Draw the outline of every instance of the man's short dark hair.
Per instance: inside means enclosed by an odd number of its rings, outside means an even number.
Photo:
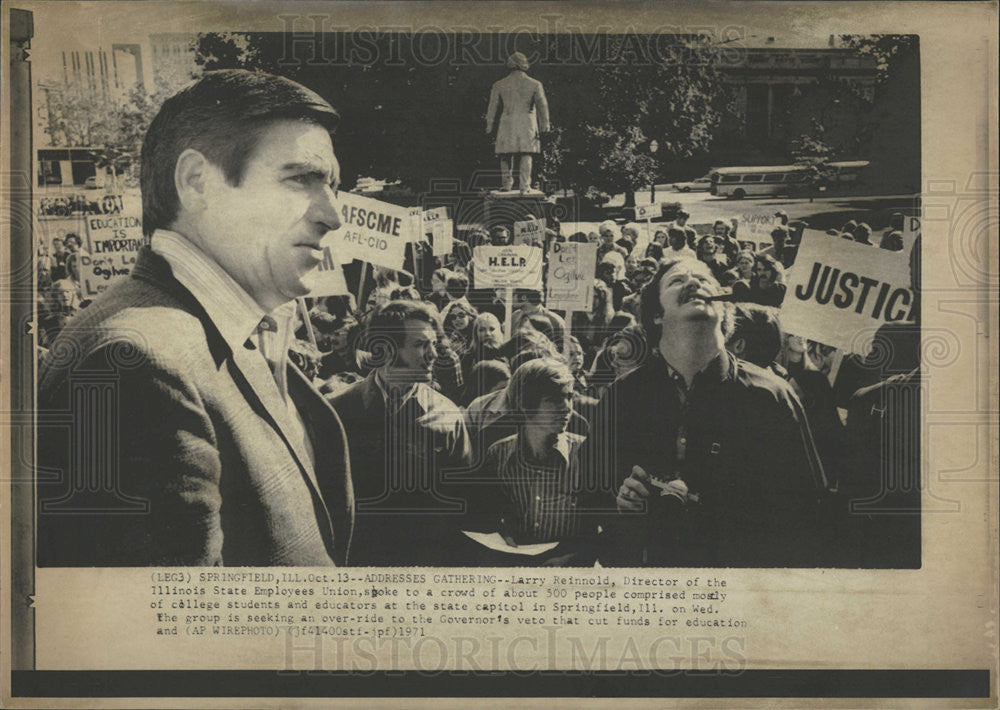
[[[207,72],[198,80],[166,100],[149,127],[142,146],[141,188],[143,203],[143,230],[149,236],[155,229],[168,227],[177,217],[180,202],[173,182],[177,160],[184,150],[195,149],[220,168],[230,185],[240,185],[246,165],[268,125],[277,120],[296,120],[313,122],[332,132],[340,119],[336,110],[317,93],[289,79],[260,72],[230,69]]]
[[[469,280],[467,276],[459,272],[453,272],[448,277],[446,281],[445,291],[450,298],[459,299],[465,296],[468,292]]]
[[[694,249],[697,238],[697,234],[696,230],[692,227],[685,227],[684,231],[688,247]]]
[[[444,333],[438,315],[432,306],[423,301],[397,300],[391,301],[376,309],[368,325],[365,341],[365,347],[371,353],[373,360],[372,364],[377,367],[394,363],[397,350],[402,347],[405,341],[405,321],[412,320],[424,322],[432,326],[439,337]]]
[[[542,296],[541,292],[535,289],[516,288],[513,293],[515,302],[520,299],[525,299],[531,306],[540,305],[542,301]]]
[[[662,314],[662,307],[659,300],[660,284],[666,273],[676,266],[682,263],[691,263],[691,259],[687,257],[676,257],[662,261],[658,270],[651,280],[644,285],[640,293],[640,323],[646,334],[647,341],[652,348],[658,347],[661,335],[661,329],[659,324],[655,323],[655,319]],[[723,304],[724,310],[721,323],[723,336],[727,337],[732,327],[733,311],[732,304]],[[712,272],[703,262],[698,261],[694,263],[702,264],[708,273]]]
[[[560,399],[572,394],[574,379],[566,363],[554,358],[545,357],[533,359],[524,363],[513,372],[505,394],[511,413],[517,421],[523,421],[527,414],[537,410],[544,398]]]
[[[754,304],[742,303],[736,305],[733,329],[727,339],[727,343],[735,344],[738,339],[743,339],[743,347],[740,353],[734,352],[738,357],[761,367],[766,368],[776,361],[781,351],[783,338],[778,309]]]
[[[676,239],[686,240],[686,231],[682,228],[674,227],[670,227],[667,232],[668,236],[668,244]]]

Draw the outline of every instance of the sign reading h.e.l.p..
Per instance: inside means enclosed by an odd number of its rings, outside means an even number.
[[[543,252],[541,248],[524,245],[510,246],[479,246],[474,249],[473,263],[475,284],[476,288],[508,287],[541,290],[542,278]]]
[[[518,221],[514,222],[514,227],[513,244],[518,245],[526,244],[533,246],[540,246],[544,243],[545,227],[545,220],[534,218],[528,220]]]

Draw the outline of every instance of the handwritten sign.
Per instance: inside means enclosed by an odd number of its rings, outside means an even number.
[[[885,323],[908,320],[914,300],[910,284],[908,256],[901,252],[892,252],[845,240],[804,233],[794,268],[790,270],[787,291],[781,309],[781,325],[788,332],[850,352],[866,355],[871,347],[871,340],[877,328]]]
[[[541,248],[524,245],[512,245],[508,246],[479,246],[474,249],[473,264],[475,283],[476,288],[508,287],[541,290],[542,280],[543,252]]]
[[[764,214],[742,213],[739,218],[737,234],[739,239],[758,242],[766,242],[769,247],[771,244],[771,233],[774,228],[779,225],[779,218],[773,214]]]
[[[334,249],[341,259],[357,259],[396,270],[401,270],[404,263],[406,243],[416,238],[413,232],[413,221],[407,208],[380,201],[352,193],[340,193],[342,226],[335,234]]]
[[[635,210],[637,221],[648,221],[654,218],[660,217],[662,214],[662,210],[659,203],[650,203],[652,204],[636,205]]]
[[[534,218],[527,220],[514,222],[514,231],[513,244],[520,245],[543,246],[545,239],[545,220]]]
[[[596,266],[597,245],[589,243],[553,242],[550,246],[548,254],[548,272],[546,302],[547,307],[567,311],[589,310],[592,306],[594,277]]]
[[[432,252],[433,256],[447,256],[451,255],[453,247],[453,220],[449,219],[432,222]]]
[[[122,195],[107,195],[107,204],[114,207],[104,214],[85,216],[87,248],[79,253],[79,273],[83,298],[91,298],[104,291],[114,282],[127,278],[145,241],[142,231],[140,206],[136,200],[127,200]]]
[[[909,253],[921,231],[921,218],[914,216],[904,216],[902,235],[903,243],[903,253]]]

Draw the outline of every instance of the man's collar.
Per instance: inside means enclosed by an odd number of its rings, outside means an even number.
[[[564,431],[556,437],[554,445],[546,455],[547,460],[550,453],[553,450],[559,454],[563,462],[568,466],[571,460],[571,446],[569,432]],[[520,449],[520,455],[524,457],[528,460],[527,454],[530,453],[526,439],[523,433],[519,433],[518,436],[517,444]]]
[[[725,349],[705,365],[703,369],[696,373],[691,383],[686,383],[683,377],[662,355],[659,349],[655,349],[651,361],[653,365],[663,368],[670,379],[682,390],[690,390],[694,382],[704,381],[709,382],[721,382],[735,377],[736,358]]]
[[[370,400],[376,393],[381,396],[383,402],[387,408],[390,400],[390,393],[392,389],[386,381],[381,370],[377,369],[370,374],[371,382],[368,390],[369,400],[366,404],[370,406],[371,402]],[[416,395],[419,389],[419,383],[411,383],[410,385],[399,388],[395,388],[394,394],[396,395],[398,404],[395,408],[401,408],[408,400]]]
[[[268,313],[213,259],[183,235],[169,230],[159,229],[153,233],[150,246],[152,250],[167,261],[175,278],[194,296],[219,331],[226,343],[233,349],[240,347],[257,332],[266,316],[271,318],[279,328],[286,328],[295,314],[295,302],[291,301]]]

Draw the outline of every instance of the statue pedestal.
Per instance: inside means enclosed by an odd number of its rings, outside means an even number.
[[[553,216],[553,209],[556,203],[554,198],[549,197],[540,191],[530,192],[524,195],[518,190],[489,192],[485,196],[483,202],[483,223],[489,229],[498,225],[506,226],[513,231],[513,223],[536,218],[549,220]]]

